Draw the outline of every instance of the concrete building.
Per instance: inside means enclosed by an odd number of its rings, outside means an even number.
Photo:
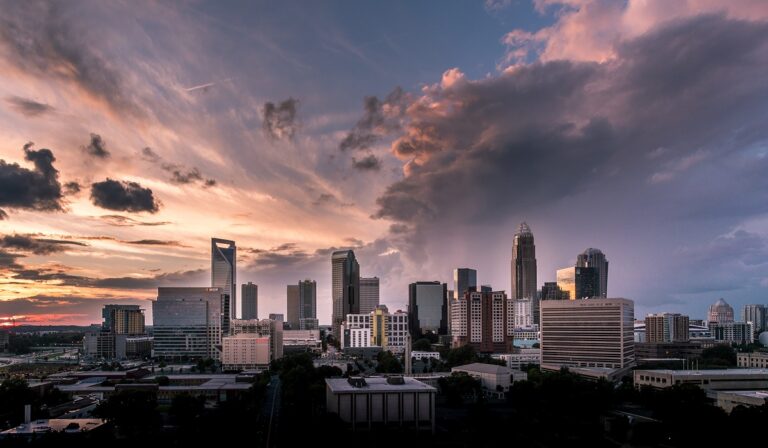
[[[768,389],[768,369],[728,369],[706,370],[640,370],[633,371],[635,387],[650,386],[654,388],[661,389],[681,384],[693,384],[707,390],[745,390]]]
[[[360,303],[359,314],[365,314],[373,312],[380,304],[380,283],[378,277],[369,277],[371,278],[361,277],[360,280]]]
[[[454,300],[451,306],[452,332],[453,340],[451,345],[455,348],[469,345],[479,352],[490,353],[508,353],[512,351],[514,334],[514,311],[513,300],[509,299],[504,291],[488,292],[467,291],[464,296],[458,300]]]
[[[283,349],[284,353],[293,352],[322,352],[322,341],[320,338],[320,331],[316,329],[310,330],[289,330],[283,331]]]
[[[645,360],[672,359],[685,359],[690,360],[700,357],[704,349],[709,347],[700,341],[691,341],[687,342],[635,342],[635,356],[638,361]]]
[[[290,328],[295,330],[299,329],[300,310],[300,295],[299,284],[295,285],[287,285],[287,312],[286,316],[287,318],[286,322]]]
[[[341,343],[342,349],[357,348],[379,347],[383,350],[387,350],[397,354],[404,353],[409,329],[408,322],[408,314],[399,310],[394,313],[390,313],[385,305],[380,305],[375,311],[369,314],[349,314],[341,327],[343,337]]]
[[[594,248],[589,248],[577,256],[577,261],[576,266],[586,268],[594,268],[597,274],[597,283],[593,295],[597,297],[607,298],[608,268],[609,263],[602,251]]]
[[[326,379],[326,405],[327,411],[338,415],[342,421],[351,424],[353,430],[360,428],[370,429],[374,426],[385,425],[409,426],[418,429],[427,429],[435,432],[435,400],[437,389],[410,377],[395,376],[386,378],[370,377],[334,378]]]
[[[352,348],[362,348],[371,347],[371,314],[348,314],[345,321],[341,327],[342,338],[340,347],[343,349]]]
[[[145,327],[144,310],[137,305],[105,305],[102,311],[103,323],[100,331],[87,331],[83,339],[83,354],[88,358],[102,360],[117,360],[145,358],[151,356],[153,339],[145,334]]]
[[[268,319],[271,320],[280,321],[278,322],[284,323],[286,322],[285,317],[285,315],[281,313],[271,313],[268,315]]]
[[[741,368],[753,368],[768,369],[768,352],[753,352],[751,353],[737,353],[737,366]]]
[[[744,306],[742,309],[742,322],[750,323],[752,325],[753,335],[753,340],[756,340],[759,334],[766,330],[768,322],[768,315],[766,305],[750,304]]]
[[[243,320],[239,319],[232,322],[232,335],[236,336],[242,334],[247,334],[256,335],[262,337],[269,337],[269,347],[270,361],[283,358],[283,339],[284,331],[282,321],[268,319],[258,320]]]
[[[531,304],[530,313],[531,311],[530,319],[531,323],[538,323],[537,264],[535,250],[534,237],[528,224],[524,222],[520,224],[517,232],[514,236],[513,241],[511,264],[511,285],[509,297],[516,300],[525,299],[529,299]]]
[[[541,316],[541,367],[558,369],[562,366],[573,367],[587,367],[621,369],[631,367],[635,360],[633,335],[634,323],[634,305],[631,300],[616,298],[607,299],[595,298],[570,301],[542,301]]]
[[[430,359],[435,359],[439,360],[440,358],[440,354],[439,352],[417,351],[412,351],[411,353],[411,357],[417,360]]]
[[[567,293],[570,300],[574,300],[595,297],[595,293],[598,292],[599,275],[596,269],[591,267],[580,267],[576,266],[557,270],[556,276],[558,287],[565,293]]]
[[[521,370],[524,366],[532,364],[537,365],[541,365],[541,350],[537,348],[522,348],[518,349],[517,348],[515,353],[507,354],[496,354],[492,355],[493,358],[503,360],[506,362],[508,367],[514,370]]]
[[[237,319],[236,272],[236,246],[234,241],[215,238],[211,238],[211,287],[221,289],[222,293],[229,297],[229,319]]]
[[[645,318],[646,336],[645,342],[653,343],[676,342],[685,342],[689,341],[689,317],[684,315],[673,313],[665,313],[661,314],[650,314]]]
[[[331,257],[332,269],[331,295],[332,301],[332,331],[335,338],[340,339],[342,335],[340,331],[341,323],[344,321],[347,314],[360,314],[360,268],[358,263],[352,250],[334,251]]]
[[[448,325],[447,321],[448,297],[447,284],[436,281],[420,281],[409,284],[409,300],[408,307],[410,330],[414,338],[429,333],[440,335],[446,334]]]
[[[532,326],[537,322],[534,322],[534,304],[532,299],[527,298],[525,299],[519,299],[513,300],[514,314],[514,324],[515,328],[523,328]]]
[[[730,414],[734,408],[738,406],[753,407],[759,407],[768,405],[768,391],[764,390],[746,390],[744,391],[718,391],[716,396],[717,406],[721,408]]]
[[[227,371],[255,369],[268,367],[273,358],[270,345],[270,337],[252,333],[243,333],[235,335],[223,337],[223,351],[221,360],[223,370]]]
[[[242,307],[242,319],[249,320],[258,318],[258,285],[249,282],[241,285]]]
[[[106,331],[116,334],[133,335],[143,335],[146,333],[144,311],[139,305],[105,305],[102,311],[103,322],[102,328]]]
[[[753,332],[751,324],[744,322],[731,322],[722,323],[710,322],[709,327],[712,336],[716,342],[722,342],[743,344],[753,342]]]
[[[190,287],[159,287],[157,299],[153,304],[154,357],[163,358],[220,358],[220,352],[217,347],[221,345],[222,337],[230,333],[230,321],[229,296],[220,288]]]
[[[502,394],[508,391],[511,385],[515,381],[527,380],[527,373],[504,366],[481,363],[472,363],[456,367],[451,369],[452,373],[460,372],[465,373],[481,381],[481,385],[486,392],[492,394]]]
[[[719,298],[714,304],[710,305],[708,315],[708,321],[711,325],[711,323],[727,323],[734,322],[734,312],[732,307],[722,298]]]

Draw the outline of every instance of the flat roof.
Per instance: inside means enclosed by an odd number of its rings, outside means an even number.
[[[407,377],[403,377],[404,383],[400,385],[388,383],[386,377],[365,377],[366,386],[360,387],[355,387],[350,384],[346,378],[332,378],[326,379],[326,383],[333,393],[354,393],[383,392],[401,392],[405,391],[412,392],[436,392],[437,389],[413,378]]]
[[[748,368],[741,369],[716,369],[694,370],[652,369],[641,369],[635,370],[636,374],[640,372],[682,376],[718,376],[739,375],[760,376],[764,376],[768,377],[768,369]]]
[[[458,371],[477,372],[487,374],[510,374],[513,370],[508,367],[493,364],[477,363],[472,363],[465,365],[459,366],[452,368],[452,371]]]
[[[91,430],[103,425],[105,422],[100,419],[40,419],[27,424],[22,424],[14,428],[9,429],[0,433],[5,435],[22,434],[29,434],[47,432],[63,432],[67,426],[73,423],[77,424],[78,428],[65,432],[78,432]]]
[[[736,395],[745,397],[763,399],[768,401],[768,390],[727,390],[723,391],[717,391],[718,395],[722,394],[731,395]]]

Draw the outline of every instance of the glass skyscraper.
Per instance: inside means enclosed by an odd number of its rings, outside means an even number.
[[[532,314],[521,319],[523,320],[538,323],[539,319],[539,309],[537,291],[537,264],[535,250],[534,237],[528,224],[524,222],[520,224],[518,231],[514,236],[513,242],[511,264],[511,279],[510,298],[514,300],[521,299],[530,299],[531,306],[526,308]]]
[[[316,281],[308,279],[299,282],[299,304],[300,308],[299,323],[299,329],[305,330],[318,329],[318,324],[316,306]]]
[[[241,299],[242,303],[242,319],[246,320],[251,319],[258,319],[258,285],[249,282],[246,284],[242,284],[242,295]]]
[[[408,308],[410,328],[411,333],[414,338],[429,332],[439,335],[447,334],[447,321],[448,317],[447,304],[447,285],[438,281],[422,281],[409,284],[409,299]]]
[[[359,314],[368,314],[374,311],[378,307],[380,299],[379,290],[380,285],[378,277],[373,277],[369,278],[360,278],[360,305]]]
[[[588,248],[582,253],[578,255],[576,266],[579,267],[593,268],[597,271],[598,280],[594,294],[595,296],[600,297],[607,298],[608,261],[601,250],[593,248]]]
[[[341,339],[340,327],[347,314],[359,314],[360,306],[360,268],[358,263],[352,250],[333,251],[332,258],[332,322],[332,331],[337,340]]]
[[[215,288],[221,288],[224,293],[228,295],[230,307],[230,319],[236,319],[237,314],[236,283],[236,246],[234,241],[215,238],[211,238],[211,286]]]

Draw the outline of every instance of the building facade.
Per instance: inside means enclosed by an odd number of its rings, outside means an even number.
[[[568,300],[569,296],[567,291],[563,291],[558,285],[557,282],[545,282],[541,290],[541,300]]]
[[[711,325],[711,323],[725,323],[734,322],[734,312],[732,307],[722,298],[719,298],[714,304],[710,305],[708,315],[708,321]]]
[[[722,342],[744,344],[753,342],[753,332],[751,324],[744,322],[736,322],[716,323],[710,322],[709,327],[712,336],[716,342]]]
[[[222,369],[226,371],[255,369],[268,367],[273,357],[271,351],[270,336],[266,337],[251,333],[241,333],[241,334],[224,337],[222,345]]]
[[[331,258],[332,266],[332,281],[331,285],[332,303],[332,332],[336,338],[341,338],[340,327],[347,314],[360,314],[360,303],[359,299],[360,289],[360,268],[358,263],[352,250],[334,251]]]
[[[116,334],[133,335],[142,335],[146,333],[145,328],[145,321],[144,310],[137,305],[105,305],[102,311],[103,322],[102,326],[103,330]]]
[[[577,256],[577,261],[576,266],[586,268],[594,268],[597,275],[597,281],[593,296],[607,298],[608,268],[609,263],[602,251],[594,248],[589,248]]]
[[[246,284],[242,284],[241,298],[242,304],[242,319],[258,319],[258,285],[249,282]]]
[[[532,303],[530,320],[534,323],[538,323],[537,264],[535,250],[534,237],[529,226],[523,221],[514,237],[513,242],[511,264],[511,285],[509,297],[512,299],[529,299]]]
[[[294,285],[287,285],[286,291],[287,305],[286,321],[290,329],[299,329],[300,311],[300,295],[299,284]]]
[[[513,300],[514,314],[514,326],[517,328],[523,328],[532,327],[534,324],[534,314],[533,309],[534,305],[532,299],[527,298],[525,299],[519,299]]]
[[[597,286],[599,279],[598,274],[595,268],[587,267],[569,267],[557,270],[557,286],[563,291],[568,294],[569,300],[575,300],[594,297],[597,290]]]
[[[645,342],[655,343],[670,342],[689,342],[689,317],[687,316],[675,313],[663,313],[661,314],[649,314],[645,319],[646,336]]]
[[[211,238],[211,286],[214,288],[220,288],[222,292],[229,296],[229,319],[237,319],[236,271],[236,246],[234,241],[215,238]]]
[[[593,299],[566,301],[543,301],[541,311],[541,365],[558,369],[563,366],[570,367],[590,367],[622,369],[632,366],[635,362],[634,345],[634,303],[630,300],[619,298],[603,299]]]
[[[753,368],[768,369],[768,352],[753,352],[751,353],[737,353],[737,367],[742,368]]]
[[[316,281],[308,279],[299,282],[299,330],[315,330],[319,328],[319,323],[317,318]]]
[[[453,301],[451,306],[452,334],[452,346],[456,348],[468,345],[483,353],[507,353],[512,350],[514,334],[514,311],[513,300],[508,298],[504,291],[489,292],[467,291],[463,298]]]
[[[255,335],[261,337],[269,337],[269,349],[270,361],[283,358],[283,322],[280,320],[267,319],[257,320],[245,320],[239,319],[233,321],[231,335],[235,336],[244,334]]]
[[[753,339],[757,339],[757,336],[762,332],[766,330],[766,319],[768,316],[765,305],[753,304],[747,304],[742,309],[742,322],[752,323],[753,335]]]
[[[379,306],[380,296],[380,282],[378,277],[369,277],[371,278],[361,277],[360,280],[360,303],[359,314],[366,314],[374,311]]]
[[[448,297],[447,284],[436,281],[421,281],[409,284],[409,300],[408,307],[410,330],[414,338],[420,335],[431,333],[439,335],[447,334],[448,306]]]

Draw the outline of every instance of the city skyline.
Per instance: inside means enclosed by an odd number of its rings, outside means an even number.
[[[703,319],[709,305],[722,296],[735,308],[768,302],[768,216],[764,207],[768,108],[761,99],[768,93],[768,8],[763,2],[689,2],[663,9],[646,2],[627,2],[611,8],[593,1],[578,9],[568,2],[486,2],[434,6],[404,2],[395,7],[369,2],[290,5],[251,3],[107,4],[18,2],[7,7],[0,24],[0,58],[0,286],[0,324],[68,324],[96,324],[104,304],[141,305],[150,325],[157,287],[211,287],[211,237],[238,242],[232,312],[242,310],[238,289],[247,280],[259,285],[259,314],[285,313],[285,286],[303,278],[317,279],[317,317],[326,325],[331,315],[331,252],[353,249],[365,275],[380,278],[380,302],[394,310],[407,308],[409,283],[435,280],[451,284],[455,267],[476,268],[479,282],[510,293],[510,256],[516,225],[525,220],[536,232],[537,290],[587,247],[599,247],[610,259],[610,297],[632,298],[638,315],[672,311]]]

